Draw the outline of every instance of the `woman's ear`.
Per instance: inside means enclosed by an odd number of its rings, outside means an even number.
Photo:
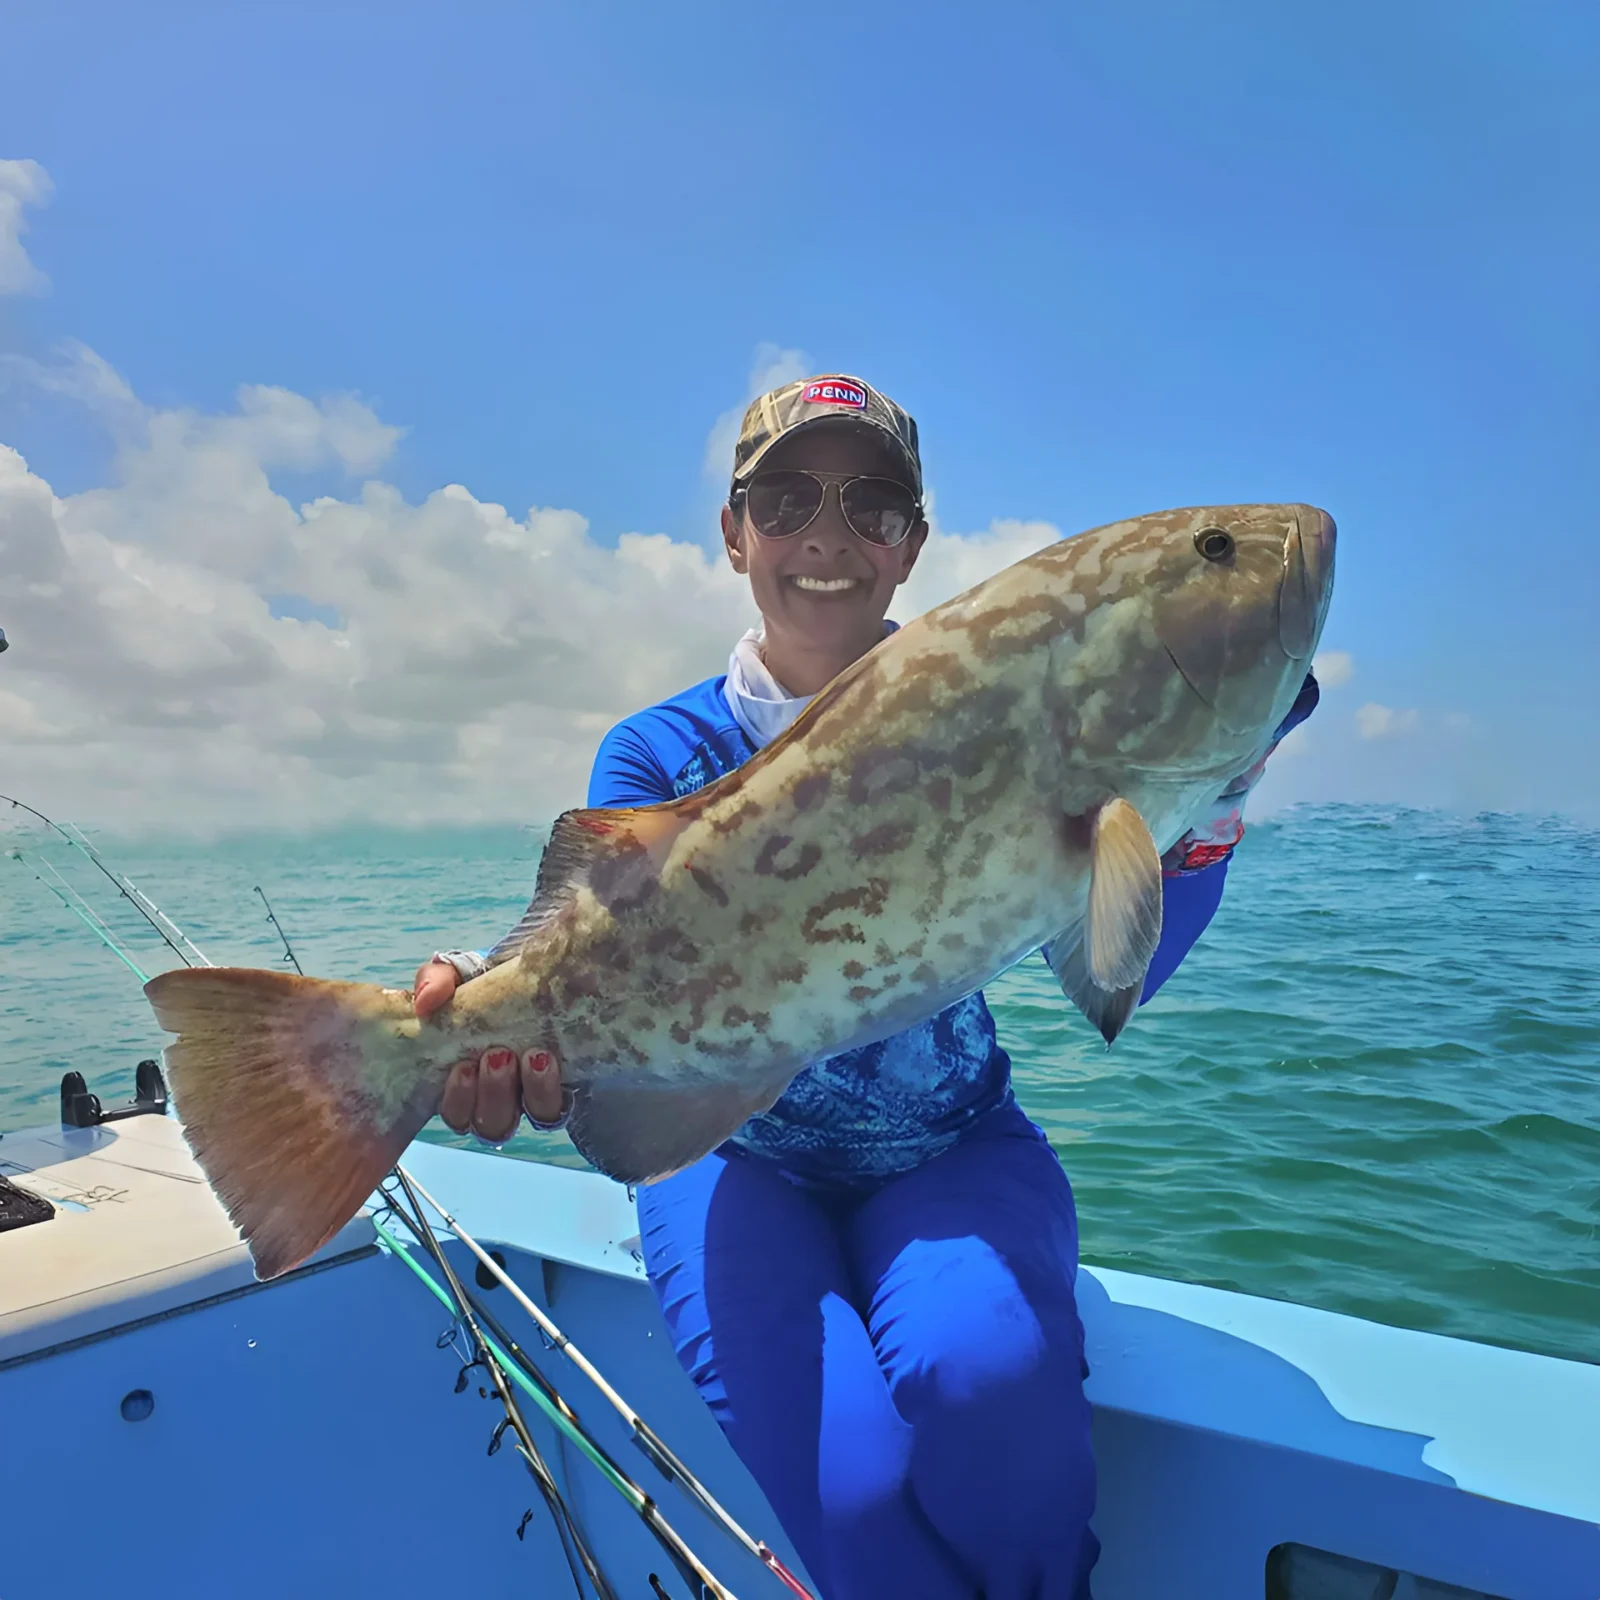
[[[736,518],[730,505],[724,504],[721,511],[721,527],[728,558],[735,571],[743,575],[748,574],[748,560],[744,542],[747,535],[740,518]]]

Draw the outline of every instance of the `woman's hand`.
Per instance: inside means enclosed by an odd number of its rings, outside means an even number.
[[[520,1053],[509,1047],[497,1045],[455,1064],[447,1080],[438,1115],[457,1133],[471,1132],[488,1143],[503,1143],[515,1134],[524,1111],[536,1122],[553,1123],[560,1117],[563,1100],[558,1062],[549,1051],[531,1050]],[[455,967],[446,962],[430,961],[418,969],[414,986],[414,1010],[423,1019],[450,1001],[460,981]]]

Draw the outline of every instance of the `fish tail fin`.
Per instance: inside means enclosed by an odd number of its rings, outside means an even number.
[[[251,969],[200,968],[171,971],[153,979],[144,988],[162,1028],[179,1036],[165,1051],[167,1078],[190,1146],[230,1218],[245,1237],[260,1279],[274,1278],[311,1256],[349,1221],[436,1108],[447,1068],[435,1070],[418,1038],[418,1025],[408,993]]]

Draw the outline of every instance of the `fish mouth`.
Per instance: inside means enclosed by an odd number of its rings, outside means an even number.
[[[1296,510],[1296,527],[1285,539],[1283,575],[1279,587],[1278,637],[1284,653],[1292,660],[1305,660],[1311,656],[1319,637],[1331,594],[1336,534],[1334,520],[1320,509],[1303,505]]]

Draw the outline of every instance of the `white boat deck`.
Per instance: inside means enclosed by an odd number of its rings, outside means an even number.
[[[0,1176],[55,1205],[54,1218],[0,1234],[0,1364],[249,1286],[255,1279],[248,1252],[188,1150],[177,1121],[161,1115],[143,1115],[89,1129],[45,1128],[0,1136]],[[312,1260],[319,1264],[373,1243],[373,1231],[364,1217],[354,1220]]]

